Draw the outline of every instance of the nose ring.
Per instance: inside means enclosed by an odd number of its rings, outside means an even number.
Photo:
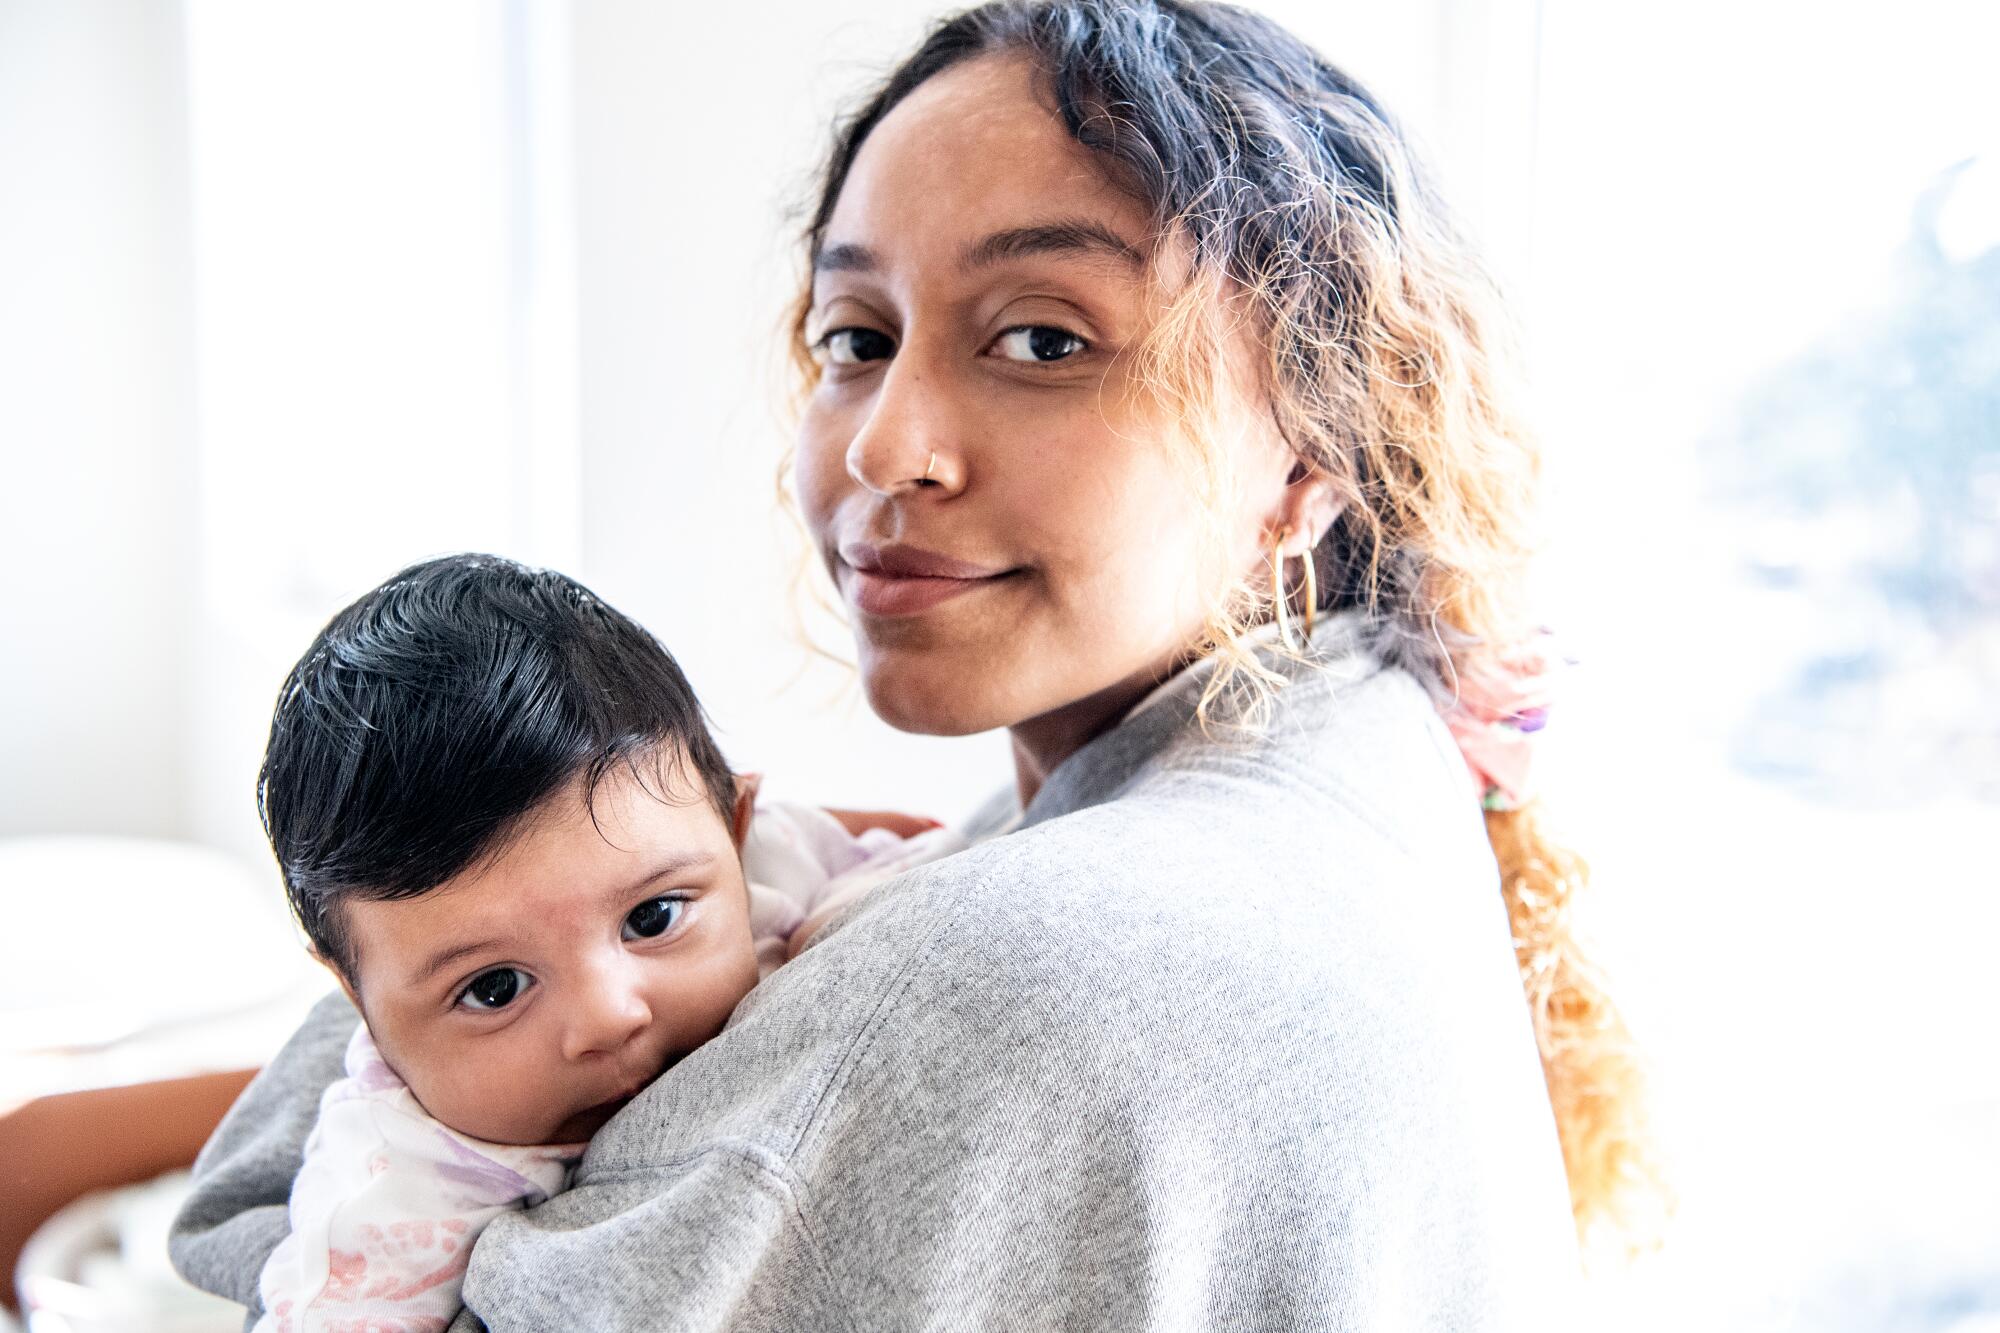
[[[923,480],[928,481],[933,480],[933,476],[937,455],[933,449],[930,454],[926,470],[923,476]]]

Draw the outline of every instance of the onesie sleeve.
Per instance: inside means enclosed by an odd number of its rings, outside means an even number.
[[[289,1231],[286,1206],[324,1090],[343,1075],[344,1054],[359,1023],[358,1014],[337,991],[315,1006],[302,1026],[237,1100],[195,1162],[193,1191],[173,1223],[168,1245],[174,1266],[191,1284],[259,1311],[258,1280],[267,1258]]]

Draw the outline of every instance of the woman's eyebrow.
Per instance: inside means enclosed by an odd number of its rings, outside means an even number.
[[[879,268],[879,262],[874,252],[867,247],[855,244],[839,244],[822,248],[813,258],[812,268],[815,273],[830,272],[872,272]]]
[[[1084,219],[1066,219],[1055,222],[1008,229],[991,234],[965,248],[958,263],[962,272],[982,268],[1008,260],[1037,255],[1069,255],[1111,259],[1136,270],[1144,265],[1144,256],[1136,246],[1103,224]]]
[[[959,259],[959,269],[968,271],[1019,258],[1036,255],[1071,255],[1113,259],[1134,270],[1143,266],[1145,257],[1139,248],[1103,224],[1084,219],[1067,219],[998,231],[966,246]],[[825,247],[813,258],[813,272],[874,272],[881,266],[878,254],[867,246],[845,243]]]

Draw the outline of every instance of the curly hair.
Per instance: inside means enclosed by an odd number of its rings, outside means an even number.
[[[1284,441],[1343,504],[1312,554],[1319,610],[1360,610],[1380,653],[1424,682],[1443,711],[1533,632],[1525,587],[1538,533],[1539,447],[1520,416],[1511,332],[1495,288],[1426,179],[1400,129],[1368,91],[1273,21],[1226,4],[1157,0],[997,0],[945,19],[837,130],[805,233],[809,257],[816,254],[850,168],[871,131],[915,88],[944,70],[989,53],[1027,57],[1069,134],[1100,157],[1109,178],[1150,209],[1155,232],[1153,279],[1166,311],[1139,349],[1136,380],[1188,426],[1188,461],[1204,498],[1228,492],[1232,452],[1218,441],[1218,368],[1246,322],[1262,349],[1261,384]],[[1629,1253],[1655,1242],[1672,1202],[1647,1112],[1645,1063],[1573,918],[1589,879],[1582,861],[1551,838],[1544,810],[1535,805],[1486,815],[1561,1140],[1578,1231],[1591,1254]],[[1236,573],[1213,594],[1202,649],[1217,660],[1205,704],[1226,692],[1262,701],[1281,684],[1245,639],[1299,580]],[[804,333],[809,290],[799,303],[791,352],[806,384],[818,374]]]

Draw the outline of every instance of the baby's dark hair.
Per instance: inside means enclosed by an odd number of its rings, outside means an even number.
[[[297,919],[319,954],[353,981],[354,962],[337,905],[345,899],[392,900],[425,894],[502,847],[525,817],[580,776],[587,802],[610,767],[622,763],[663,799],[667,771],[695,780],[727,822],[733,813],[734,781],[690,686],[670,654],[651,634],[566,576],[489,555],[463,554],[432,560],[405,569],[334,616],[291,672],[279,696],[259,777],[258,806]]]

